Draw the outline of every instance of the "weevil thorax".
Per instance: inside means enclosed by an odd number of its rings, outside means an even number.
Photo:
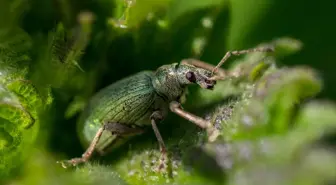
[[[211,72],[204,69],[193,66],[194,65],[173,63],[174,64],[164,65],[157,69],[153,78],[153,87],[155,88],[156,92],[165,97],[170,101],[179,101],[181,97],[184,93],[187,86],[193,84],[198,84],[202,88],[208,89],[212,89],[217,82],[213,80],[210,80]]]

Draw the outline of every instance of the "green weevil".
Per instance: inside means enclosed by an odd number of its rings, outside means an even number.
[[[268,52],[274,50],[269,47],[261,47],[244,50],[234,51],[228,51],[216,66],[194,59],[185,59],[180,62],[161,66],[155,71],[143,71],[120,80],[104,88],[92,97],[79,119],[78,129],[81,135],[81,141],[89,146],[80,158],[74,158],[69,160],[59,161],[65,169],[69,164],[74,166],[89,160],[93,153],[95,151],[102,155],[109,151],[115,146],[122,143],[127,139],[133,136],[143,133],[145,126],[151,125],[158,141],[162,157],[166,155],[166,147],[156,124],[164,119],[167,115],[169,110],[197,125],[207,131],[209,141],[213,141],[219,135],[219,131],[208,121],[184,110],[181,105],[181,100],[185,93],[187,86],[191,84],[196,84],[205,89],[213,89],[217,80],[223,79],[230,75],[219,67],[232,55],[239,55],[254,52]],[[161,168],[162,164],[158,166]]]

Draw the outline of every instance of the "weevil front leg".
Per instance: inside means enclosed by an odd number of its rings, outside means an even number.
[[[154,170],[156,171],[160,171],[166,168],[166,162],[168,159],[166,147],[161,135],[157,127],[156,122],[162,121],[163,117],[160,111],[154,111],[150,118],[151,120],[151,124],[154,132],[158,141],[160,149],[161,154],[160,161],[158,167]]]
[[[214,127],[212,125],[209,121],[207,121],[204,119],[193,114],[183,110],[181,107],[180,103],[174,101],[170,103],[170,110],[175,113],[193,123],[204,129],[206,129],[208,134],[208,140],[211,142],[215,140],[219,134],[219,131]]]

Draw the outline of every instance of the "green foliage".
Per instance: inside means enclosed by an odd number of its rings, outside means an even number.
[[[1,67],[0,72],[0,118],[1,122],[0,127],[0,178],[2,179],[12,173],[14,169],[20,166],[30,154],[30,149],[35,142],[40,125],[39,115],[41,110],[47,107],[47,105],[51,103],[50,94],[42,95],[32,82],[27,79],[28,67],[28,63],[31,59],[28,52],[30,51],[32,42],[28,34],[12,22],[5,24],[5,20],[1,20],[0,40],[0,63]],[[15,18],[14,12],[2,11],[3,16],[11,18]],[[15,9],[18,4],[13,3],[11,7]],[[17,11],[13,11],[16,13],[21,13]],[[2,5],[6,5],[3,1]]]
[[[321,60],[314,60],[309,57],[323,53],[317,49],[303,60],[299,56],[315,44],[304,36],[311,29],[305,29],[301,35],[282,32],[262,25],[264,19],[273,19],[272,15],[284,1],[250,1],[234,0],[228,1],[180,0],[136,0],[62,1],[51,3],[47,1],[0,0],[0,184],[8,184],[154,184],[323,184],[335,180],[336,153],[331,147],[335,142],[336,105],[331,101],[321,101],[320,96],[331,94],[332,90],[324,81],[330,82],[330,74],[320,74],[314,67],[305,64],[328,65]],[[56,161],[81,155],[85,149],[81,146],[76,133],[76,120],[90,97],[101,88],[122,78],[141,70],[154,70],[161,65],[193,57],[216,64],[228,49],[237,49],[273,45],[275,53],[253,53],[231,59],[224,65],[228,72],[235,75],[217,83],[216,88],[212,91],[191,87],[184,108],[211,121],[221,134],[214,143],[207,142],[205,131],[172,113],[159,127],[170,157],[166,164],[168,168],[162,173],[153,172],[160,155],[158,144],[152,130],[135,138],[105,157],[93,158],[90,162],[75,168],[63,169]],[[300,41],[283,35],[299,35]],[[299,9],[294,7],[295,12],[301,11],[302,2]],[[286,25],[279,26],[289,29]]]
[[[14,184],[19,184],[23,182],[28,185],[51,184],[79,185],[83,184],[88,185],[92,184],[123,185],[125,184],[122,179],[119,178],[117,173],[112,171],[107,166],[93,165],[89,164],[82,168],[76,170],[72,172],[67,172],[57,166],[52,165],[56,159],[54,158],[50,158],[47,152],[45,152],[42,150],[34,150],[30,158],[26,162],[27,164],[25,169],[23,169],[25,175],[22,180],[17,181],[13,181]],[[35,170],[30,170],[33,168]]]
[[[1,72],[3,76],[0,86],[1,93],[0,94],[1,141],[0,150],[1,156],[0,169],[2,177],[8,175],[14,168],[19,166],[25,158],[29,157],[30,147],[32,147],[34,142],[35,142],[40,125],[40,119],[39,117],[42,110],[47,108],[47,107],[51,102],[51,95],[49,94],[44,95],[40,93],[34,85],[23,76],[19,77],[16,73],[6,69],[5,65],[1,65],[3,70]]]

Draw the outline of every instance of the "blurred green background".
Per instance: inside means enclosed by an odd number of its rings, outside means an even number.
[[[0,149],[7,147],[8,141],[15,144],[14,148],[0,150],[0,167],[1,171],[0,182],[18,177],[31,184],[57,183],[60,178],[57,174],[64,174],[63,169],[45,169],[44,167],[62,158],[68,158],[81,155],[84,149],[80,144],[76,132],[76,122],[78,115],[89,98],[98,90],[122,78],[142,70],[154,70],[162,65],[180,61],[185,58],[197,58],[215,65],[228,50],[246,49],[282,37],[289,37],[297,39],[303,44],[299,51],[285,57],[277,57],[277,65],[293,67],[299,65],[309,66],[317,71],[323,80],[323,90],[314,98],[332,101],[336,100],[335,72],[336,62],[336,23],[336,1],[329,0],[313,1],[298,0],[294,1],[284,0],[81,0],[0,0],[0,81],[3,85],[17,78],[27,80],[9,85],[10,93],[0,88],[0,115],[1,119],[0,137],[4,142],[0,143]],[[79,178],[86,178],[91,174],[94,178],[102,176],[101,181],[90,180],[94,182],[124,184],[117,173],[108,173],[110,166],[98,166],[92,172],[90,164],[88,168],[79,169]],[[29,132],[14,129],[6,122],[12,122],[19,125],[31,121],[20,108],[15,105],[27,103],[27,110],[35,121]],[[184,134],[174,130],[166,125],[162,127],[164,138],[173,137],[172,141]],[[22,95],[25,101],[19,98],[19,103],[12,101],[4,103],[5,97],[12,97],[12,92]],[[27,162],[23,167],[16,167],[31,156],[36,156],[38,162]],[[65,175],[60,182],[72,184],[78,182]],[[10,128],[17,139],[12,141],[5,130]],[[197,128],[190,126],[181,126],[180,130],[189,129],[192,135]],[[30,151],[32,143],[43,152]],[[230,67],[235,59],[230,59],[222,68]],[[156,141],[154,134],[150,133],[147,136],[151,142]],[[173,114],[166,122],[178,120]],[[42,182],[37,180],[43,176],[47,178]],[[157,146],[154,142],[151,146],[155,151]],[[199,104],[208,100],[197,99]],[[334,120],[332,116],[325,119]],[[237,181],[232,184],[242,184]],[[336,137],[332,137],[333,143]]]
[[[109,64],[109,69],[114,71],[101,74],[116,78],[101,83],[109,84],[116,79],[143,69],[153,69],[165,63],[176,62],[185,57],[190,57],[190,40],[196,36],[203,36],[202,31],[196,32],[202,28],[200,18],[207,16],[213,17],[213,28],[205,33],[205,37],[209,39],[205,50],[198,58],[215,64],[227,50],[247,48],[276,37],[289,36],[301,40],[304,44],[305,49],[283,61],[287,65],[308,64],[319,70],[325,81],[325,87],[321,96],[332,99],[336,99],[336,88],[333,84],[335,79],[334,66],[335,54],[334,54],[336,38],[332,35],[336,32],[334,21],[336,14],[334,10],[335,2],[330,0],[318,1],[319,2],[298,0],[294,1],[242,0],[235,0],[227,1],[223,0],[201,1],[187,0],[183,1],[163,0],[157,1],[143,0],[145,12],[167,10],[170,16],[170,30],[166,32],[149,23],[143,23],[141,29],[134,32],[132,37],[129,33],[110,44],[109,48],[102,54],[107,45],[97,45],[101,52],[93,53],[94,48],[89,48],[91,52],[86,54],[92,57],[84,57],[83,62],[93,60],[97,62],[102,58],[106,58]],[[31,34],[44,33],[54,28],[58,20],[72,26],[76,23],[77,14],[81,11],[91,11],[97,17],[94,26],[99,34],[107,28],[106,19],[122,17],[117,3],[124,4],[121,0],[111,1],[107,0],[91,1],[68,1],[64,0],[46,1],[30,1],[29,9],[22,17],[22,27]],[[140,45],[145,42],[147,47],[137,47],[136,44]],[[112,37],[118,33],[111,31]],[[134,18],[139,12],[134,12]],[[115,73],[121,71],[121,75]],[[137,1],[140,5],[142,0]],[[160,34],[165,35],[163,39]]]

